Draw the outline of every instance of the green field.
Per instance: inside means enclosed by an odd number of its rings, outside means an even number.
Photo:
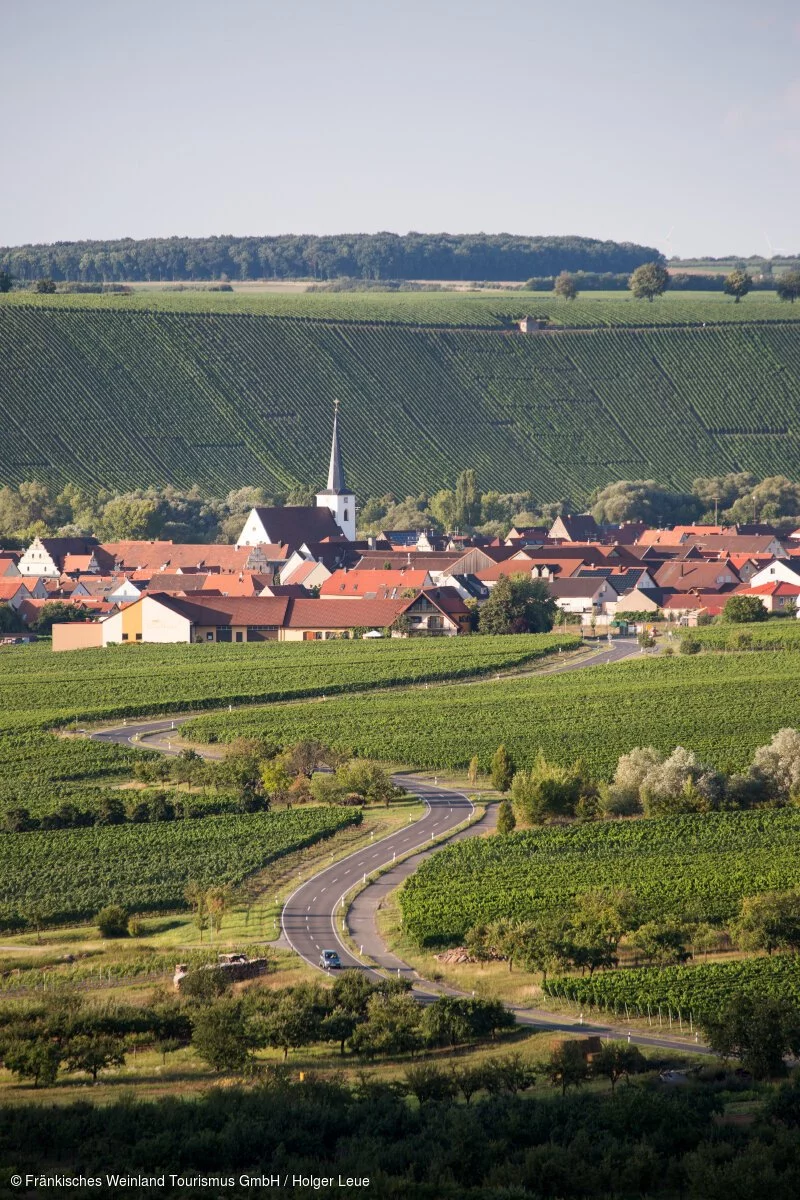
[[[33,908],[47,922],[58,923],[89,918],[107,903],[119,903],[130,911],[145,912],[184,907],[184,890],[190,879],[205,887],[226,883],[236,884],[276,858],[326,837],[347,825],[361,821],[361,811],[323,806],[272,813],[212,816],[199,820],[137,825],[98,826],[84,829],[0,835],[0,927],[15,917],[28,921]]]
[[[662,1007],[662,1022],[667,1023],[669,1013],[675,1018],[680,1011],[685,1022],[688,1012],[696,1019],[717,1014],[733,994],[751,993],[759,997],[772,996],[790,1001],[796,1007],[800,1006],[800,955],[780,954],[771,957],[708,963],[691,966],[633,968],[603,972],[591,978],[561,977],[547,979],[543,983],[544,995],[571,1000],[616,1012],[642,1016],[653,1015]]]
[[[585,499],[593,488],[618,478],[653,478],[667,486],[688,487],[694,477],[747,469],[757,475],[800,475],[800,449],[796,397],[800,388],[800,312],[768,295],[750,296],[738,307],[725,297],[667,297],[650,305],[622,298],[582,298],[573,305],[529,293],[493,296],[348,294],[244,297],[197,293],[116,297],[0,298],[0,396],[7,419],[0,454],[0,478],[12,483],[31,478],[116,489],[172,485],[220,494],[250,483],[276,492],[325,479],[329,446],[331,400],[342,399],[346,462],[351,483],[361,495],[431,491],[452,483],[460,469],[474,466],[483,488],[532,491],[538,500]],[[530,311],[575,324],[613,327],[522,336],[503,330],[513,316]]]
[[[667,753],[682,744],[723,771],[744,769],[756,747],[767,743],[778,728],[797,724],[800,707],[800,656],[789,652],[767,651],[739,654],[643,659],[548,676],[462,686],[448,684],[425,691],[330,700],[324,704],[276,705],[251,715],[200,718],[184,727],[185,736],[202,740],[236,737],[238,731],[258,732],[282,742],[294,736],[311,736],[363,756],[420,767],[464,768],[475,754],[486,771],[495,748],[504,742],[518,766],[531,766],[541,747],[548,758],[568,766],[579,758],[598,777],[611,778],[619,755],[637,746],[653,745]]]
[[[229,704],[243,704],[324,695],[481,674],[517,668],[552,653],[581,645],[575,634],[557,634],[431,639],[342,640],[313,642],[192,645],[141,644],[53,654],[46,643],[4,650],[0,659],[0,732],[14,733],[37,728],[113,718],[216,708]],[[237,714],[237,720],[248,720],[247,714]]]
[[[717,813],[644,820],[594,823],[467,840],[445,848],[424,861],[399,894],[405,931],[420,945],[458,943],[473,925],[505,917],[533,920],[539,913],[567,911],[575,895],[595,889],[624,887],[636,895],[639,920],[673,920],[725,921],[736,914],[741,897],[771,890],[783,890],[800,885],[800,811],[789,809],[766,812]]]

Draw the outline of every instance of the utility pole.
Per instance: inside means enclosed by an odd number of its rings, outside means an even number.
[[[714,499],[715,508],[714,513],[714,521],[715,527],[718,523],[718,506],[719,496],[715,494]]]

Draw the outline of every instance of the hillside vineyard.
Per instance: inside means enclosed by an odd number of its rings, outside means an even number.
[[[360,494],[433,492],[467,465],[475,468],[484,488],[532,490],[541,500],[585,499],[592,488],[620,478],[652,478],[667,486],[688,487],[695,476],[747,470],[758,476],[800,473],[800,434],[796,398],[800,391],[800,323],[776,319],[772,323],[561,331],[529,336],[497,331],[282,318],[243,313],[147,311],[10,305],[0,306],[0,398],[6,418],[0,454],[0,475],[11,484],[31,478],[121,490],[170,484],[218,493],[252,483],[277,492],[324,474],[328,450],[327,424],[319,417],[334,395],[345,401],[349,422],[360,431],[352,446],[351,483]],[[647,320],[654,305],[636,306],[635,312]]]

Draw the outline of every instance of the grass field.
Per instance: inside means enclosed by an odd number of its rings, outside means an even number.
[[[167,484],[219,494],[252,483],[277,492],[326,478],[332,398],[341,398],[348,477],[360,495],[414,494],[452,484],[460,469],[474,467],[484,488],[533,491],[538,500],[585,499],[593,488],[619,478],[649,478],[687,488],[694,477],[747,469],[758,476],[800,473],[796,396],[800,385],[800,311],[769,296],[751,296],[737,307],[728,298],[666,297],[652,305],[621,298],[579,299],[573,306],[547,297],[349,294],[245,297],[198,293],[139,294],[128,298],[86,297],[0,298],[0,338],[4,353],[0,395],[7,418],[0,455],[0,475],[12,483],[31,477],[115,489]],[[594,328],[525,336],[503,332],[514,315],[552,311],[554,319]]]
[[[500,682],[486,681],[467,687],[444,685],[427,690],[330,700],[323,704],[275,705],[248,718],[247,729],[280,740],[294,735],[311,736],[364,756],[421,767],[462,769],[476,754],[485,772],[496,746],[504,742],[518,766],[530,766],[540,748],[553,760],[567,765],[581,759],[598,777],[611,777],[619,755],[637,746],[653,745],[668,753],[681,744],[722,770],[731,771],[746,767],[756,746],[766,744],[780,727],[797,724],[800,701],[800,656],[783,650],[736,654],[644,659],[619,664],[584,668],[575,672]],[[224,717],[206,716],[184,727],[185,737],[235,736],[236,728]]]

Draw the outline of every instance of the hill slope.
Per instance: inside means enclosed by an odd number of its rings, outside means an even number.
[[[502,332],[277,318],[237,312],[176,312],[69,304],[36,306],[0,304],[0,400],[5,418],[0,448],[0,483],[34,477],[114,488],[195,483],[216,494],[249,483],[280,490],[295,482],[320,482],[326,473],[332,398],[343,400],[347,460],[352,484],[362,495],[441,488],[464,466],[474,466],[484,487],[531,489],[540,499],[584,498],[591,488],[617,478],[651,478],[684,487],[696,476],[733,470],[800,475],[800,322],[558,332],[523,337]]]

